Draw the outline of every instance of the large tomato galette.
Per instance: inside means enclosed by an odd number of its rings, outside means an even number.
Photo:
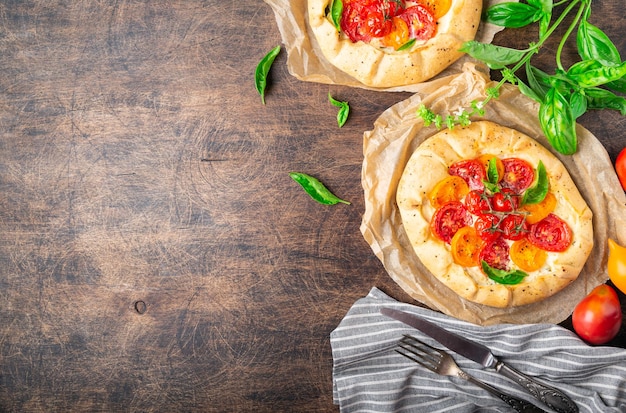
[[[479,26],[483,0],[308,0],[308,16],[311,29],[324,56],[332,65],[370,87],[390,87],[414,84],[430,79],[463,55],[459,50],[464,42],[473,39]]]
[[[537,141],[515,130],[483,120],[469,125],[439,132],[419,145],[409,159],[399,182],[396,199],[404,229],[416,254],[424,265],[436,278],[463,298],[477,303],[500,308],[529,304],[553,295],[578,277],[593,247],[592,213],[563,164]]]

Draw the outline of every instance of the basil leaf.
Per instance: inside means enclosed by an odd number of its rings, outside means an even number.
[[[460,50],[462,52],[466,53],[475,58],[484,62],[490,69],[501,69],[510,64],[516,63],[524,57],[525,52],[520,50],[504,47],[486,43],[481,43],[474,40],[464,43]]]
[[[280,44],[267,53],[258,64],[255,71],[255,85],[256,89],[261,96],[262,102],[265,105],[265,91],[267,84],[267,77],[270,69],[277,55],[280,53],[281,48]]]
[[[499,174],[498,174],[496,158],[492,157],[493,158],[490,158],[488,163],[487,174],[488,182],[492,184],[497,184],[499,180]]]
[[[611,91],[600,88],[589,88],[585,89],[585,93],[587,101],[587,107],[590,109],[611,109],[619,111],[624,116],[626,116],[626,100],[624,97],[618,96]]]
[[[483,272],[491,279],[496,282],[500,284],[512,285],[519,284],[528,274],[520,270],[508,271],[490,267],[486,261],[482,260],[481,265]]]
[[[404,44],[400,46],[397,50],[397,51],[401,51],[409,49],[416,43],[416,39],[414,38]]]
[[[339,101],[333,98],[329,92],[328,96],[330,103],[339,108],[337,116],[337,123],[340,128],[345,124],[348,118],[350,108],[349,107],[348,102]]]
[[[606,65],[619,65],[621,62],[620,54],[617,48],[606,34],[602,30],[586,21],[582,21],[578,28],[576,41],[579,54],[583,60],[597,60]]]
[[[557,89],[557,87],[552,87],[547,93],[544,101],[540,104],[539,115],[539,120],[543,131],[546,137],[553,148],[562,154],[566,155],[570,155],[576,152],[577,148],[577,137],[575,127],[575,121],[569,103]]]
[[[306,174],[297,172],[290,172],[289,175],[295,181],[309,194],[311,198],[320,203],[326,205],[333,205],[339,203],[350,204],[350,202],[341,199],[336,196],[329,190],[316,178]]]
[[[542,161],[539,161],[537,169],[537,182],[532,186],[525,191],[523,195],[521,203],[522,205],[529,204],[535,204],[540,202],[544,200],[548,192],[549,188],[549,182],[546,170],[544,165]]]
[[[548,84],[549,75],[533,66],[528,62],[527,62],[525,66],[526,71],[527,79],[529,83],[529,87],[535,94],[539,99],[534,99],[540,103],[545,97],[549,88],[549,82]],[[520,89],[523,93],[524,92],[521,87]],[[528,96],[532,98],[532,96]]]
[[[534,90],[527,85],[520,79],[518,79],[517,84],[519,89],[521,93],[539,103],[541,103],[543,99],[543,97],[538,95]]]
[[[607,66],[596,60],[585,60],[572,65],[567,72],[567,78],[575,82],[582,87],[593,87],[603,85],[610,82],[616,81],[626,76],[626,62],[620,64],[615,66]]]
[[[587,100],[585,96],[579,91],[575,91],[570,94],[569,99],[570,105],[574,119],[576,119],[587,111]]]
[[[330,6],[330,10],[329,14],[330,20],[338,31],[341,31],[340,23],[343,10],[343,4],[342,0],[333,0]]]
[[[503,3],[495,4],[488,8],[483,14],[483,20],[496,25],[509,28],[520,28],[526,26],[539,20],[543,14],[542,10],[534,5],[523,3],[505,2]]]
[[[608,83],[605,86],[610,89],[618,92],[625,93],[626,93],[626,77],[623,77],[619,79]]]

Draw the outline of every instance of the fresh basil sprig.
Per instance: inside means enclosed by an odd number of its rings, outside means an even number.
[[[320,181],[316,178],[307,174],[298,172],[290,172],[289,174],[291,178],[299,184],[311,198],[320,203],[326,205],[332,205],[340,203],[349,204],[351,203],[342,199],[341,199],[336,196]]]
[[[528,274],[520,270],[507,271],[491,267],[486,261],[482,260],[481,265],[483,272],[491,279],[496,282],[500,284],[512,285],[519,284]]]
[[[339,108],[337,115],[337,123],[340,128],[345,124],[348,118],[349,112],[350,110],[348,102],[342,101],[337,100],[333,98],[329,91],[328,97],[331,104]]]
[[[278,45],[267,53],[261,60],[258,64],[255,71],[255,86],[262,99],[262,103],[265,104],[265,91],[267,84],[267,77],[270,69],[275,59],[280,52],[282,46]]]
[[[555,3],[551,0],[528,0],[517,2],[505,2],[493,5],[485,10],[482,18],[487,22],[506,27],[523,27],[539,21],[538,41],[523,49],[517,49],[472,41],[466,42],[461,50],[484,63],[492,69],[501,71],[502,79],[487,95],[480,106],[484,108],[490,100],[499,97],[497,92],[506,82],[517,85],[523,94],[538,102],[540,106],[539,119],[543,132],[551,145],[558,152],[568,155],[577,152],[576,119],[591,109],[613,109],[626,116],[626,100],[613,92],[626,93],[626,63],[622,59],[616,46],[602,30],[589,22],[592,0],[560,0]],[[531,59],[564,21],[567,16],[572,12],[576,13],[561,38],[555,53],[556,67],[551,75],[531,65]],[[564,67],[561,56],[568,39],[575,32],[576,49],[581,59],[568,68]],[[432,119],[437,116],[422,109],[417,114],[425,119]],[[552,16],[555,5],[566,5],[559,16]],[[517,75],[520,70],[526,71],[526,82]],[[446,120],[456,121],[465,118],[461,116],[452,117],[448,116]]]

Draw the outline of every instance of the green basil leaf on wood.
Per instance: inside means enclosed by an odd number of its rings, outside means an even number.
[[[610,82],[616,81],[626,76],[626,62],[620,64],[615,66],[607,66],[597,60],[584,60],[571,66],[567,73],[567,78],[573,81],[581,87],[594,87],[606,84]]]
[[[281,48],[280,44],[267,53],[261,60],[258,64],[255,71],[255,86],[262,99],[262,103],[265,104],[265,90],[267,86],[267,77],[270,69],[277,55],[280,53]]]
[[[619,111],[621,115],[626,116],[626,99],[608,90],[601,88],[585,88],[585,94],[587,101],[587,107],[590,109],[610,109]]]
[[[575,127],[575,121],[569,103],[556,87],[552,87],[547,93],[544,101],[540,104],[539,115],[540,124],[545,135],[552,147],[560,153],[566,155],[570,155],[576,152],[577,148],[577,137]]]
[[[607,35],[602,30],[586,21],[582,21],[579,26],[576,40],[578,52],[583,60],[596,60],[601,62],[606,65],[619,65],[621,62],[620,54],[617,48]]]
[[[475,58],[484,62],[489,67],[492,69],[502,69],[507,65],[519,62],[524,57],[525,52],[520,50],[479,42],[473,40],[464,43],[460,50],[462,52],[466,53]]]
[[[298,172],[290,172],[289,174],[292,179],[300,185],[311,198],[320,203],[326,205],[332,205],[340,203],[350,204],[350,202],[341,199],[336,196],[320,181],[316,178],[307,174]]]
[[[345,124],[348,118],[350,108],[348,102],[340,101],[333,98],[329,92],[328,96],[330,103],[339,108],[337,115],[337,123],[340,128]]]
[[[541,9],[532,4],[508,2],[491,5],[483,14],[483,20],[496,25],[509,28],[521,28],[537,21],[542,17],[543,13]]]
[[[508,271],[490,267],[486,261],[482,260],[481,265],[483,272],[491,279],[496,282],[500,284],[511,285],[519,284],[528,274],[520,270]]]

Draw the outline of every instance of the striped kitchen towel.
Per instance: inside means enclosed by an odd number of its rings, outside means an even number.
[[[380,307],[389,307],[417,314],[443,327],[489,347],[495,355],[514,367],[562,390],[575,400],[581,413],[626,412],[626,350],[605,346],[590,347],[568,330],[556,325],[546,324],[477,326],[427,309],[396,301],[374,287],[367,296],[357,301],[330,336],[333,358],[333,382],[334,400],[342,412],[460,412],[508,412],[513,411],[506,403],[468,382],[455,377],[438,376],[395,352],[394,348],[403,334],[410,334],[439,349],[443,347],[417,330],[379,314]],[[535,404],[539,403],[514,383],[493,370],[483,368],[479,364],[452,353],[461,368],[471,375],[515,396]],[[546,406],[539,406],[550,412]]]

